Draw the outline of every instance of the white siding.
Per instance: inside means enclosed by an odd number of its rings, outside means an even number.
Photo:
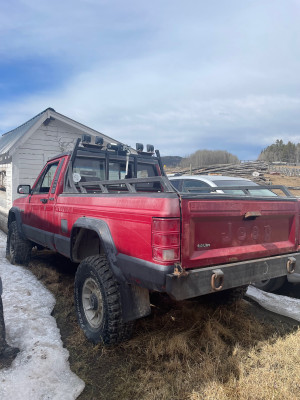
[[[28,184],[32,186],[42,168],[49,159],[65,151],[72,150],[77,139],[84,133],[59,121],[55,120],[50,122],[47,126],[42,125],[16,152],[13,157],[13,183],[13,199],[18,197],[16,191],[18,184]]]
[[[6,201],[8,211],[11,208],[12,204],[12,163],[11,163],[7,165],[6,174]]]
[[[12,182],[11,186],[12,194],[12,203],[17,197],[21,196],[17,194],[17,188],[20,183],[19,176],[19,170],[20,172],[19,164],[18,153],[15,153],[12,157]]]
[[[0,190],[0,207],[4,209],[4,210],[8,210],[11,207],[12,203],[12,164],[10,163],[8,164],[4,164],[0,165],[0,170],[6,172],[6,176],[4,182],[6,189],[6,191],[4,191]]]
[[[12,205],[13,200],[20,196],[17,193],[17,188],[19,184],[26,184],[33,185],[39,173],[47,161],[51,158],[63,152],[73,149],[77,138],[81,137],[84,132],[58,120],[53,119],[47,126],[42,124],[39,129],[34,132],[12,155],[12,163],[0,165],[0,171],[6,169],[6,192],[0,191],[0,211],[6,208],[7,213]],[[102,134],[96,133],[100,136]]]

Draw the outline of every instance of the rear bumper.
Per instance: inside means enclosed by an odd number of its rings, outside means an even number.
[[[223,278],[222,290],[228,289],[249,284],[256,281],[265,280],[287,275],[289,281],[295,275],[296,279],[300,272],[300,252],[289,254],[236,263],[191,270],[187,271],[179,276],[174,274],[167,274],[166,279],[166,292],[177,300],[182,300],[199,296],[215,292],[211,286],[212,277],[216,272],[222,274]],[[295,260],[292,273],[288,272],[287,266],[290,260]]]

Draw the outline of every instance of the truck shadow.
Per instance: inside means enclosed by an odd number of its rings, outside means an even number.
[[[285,296],[287,296],[295,298],[300,299],[300,283],[289,283],[287,280],[284,285],[274,293]]]

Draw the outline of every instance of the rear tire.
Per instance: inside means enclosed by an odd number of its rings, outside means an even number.
[[[6,258],[13,264],[27,265],[30,259],[32,245],[30,241],[21,237],[18,230],[16,221],[12,221],[10,225],[9,224],[9,229],[7,238],[6,253]]]
[[[116,280],[110,269],[106,256],[92,256],[83,260],[78,267],[75,278],[75,289],[74,289],[76,313],[79,324],[87,338],[94,343],[102,343],[106,345],[116,344],[131,337],[133,322],[123,323],[122,316],[121,296],[120,294],[119,285]]]
[[[274,278],[257,282],[254,282],[252,285],[259,289],[269,292],[273,292],[277,290],[283,286],[286,281],[286,276],[281,276],[283,277]]]

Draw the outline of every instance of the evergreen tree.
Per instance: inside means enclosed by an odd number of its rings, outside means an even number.
[[[282,140],[277,139],[275,143],[269,146],[262,150],[258,158],[260,160],[272,162],[300,163],[300,143],[295,144],[290,141],[285,145]]]

